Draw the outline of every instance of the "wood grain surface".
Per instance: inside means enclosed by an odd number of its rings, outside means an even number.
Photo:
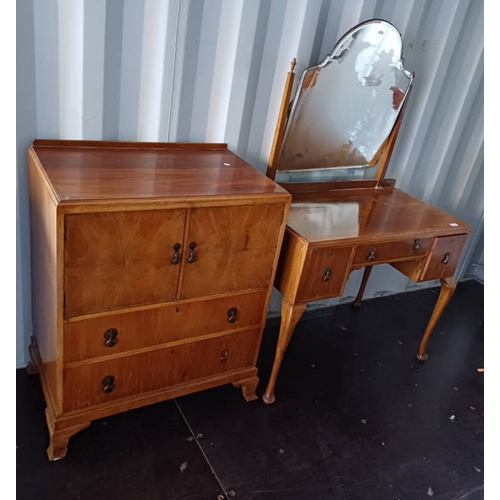
[[[265,290],[211,299],[204,299],[183,303],[170,304],[138,311],[127,311],[106,316],[65,323],[64,331],[64,354],[65,364],[79,362],[92,359],[113,356],[135,350],[176,342],[190,340],[219,332],[228,332],[238,329],[260,326],[262,311],[266,294]],[[110,329],[116,329],[116,336],[111,346],[107,345],[104,335]],[[228,311],[234,307],[237,311],[233,322],[229,321]]]
[[[97,146],[89,147],[81,146],[61,147],[54,145],[34,145],[33,149],[43,167],[59,201],[63,202],[90,201],[108,201],[124,199],[137,200],[153,198],[173,198],[215,196],[220,197],[248,195],[285,194],[284,190],[256,169],[227,149],[163,148],[159,147],[148,149]]]
[[[242,368],[251,367],[255,350],[258,346],[259,330],[253,330],[182,345],[160,349],[113,360],[90,364],[65,370],[64,385],[64,411],[68,412],[103,403],[113,403],[120,399],[137,394],[142,394]],[[115,380],[111,393],[104,392],[102,380],[108,376],[113,376]]]
[[[378,241],[384,242],[451,234],[469,233],[470,228],[467,224],[439,209],[401,190],[393,189],[368,190],[364,193],[351,194],[349,189],[322,193],[294,193],[287,224],[288,228],[310,242],[321,244],[337,243],[342,246],[348,243],[360,244]],[[318,202],[325,217],[315,217],[311,210],[311,206],[318,211]],[[358,228],[353,228],[353,217],[358,214]]]

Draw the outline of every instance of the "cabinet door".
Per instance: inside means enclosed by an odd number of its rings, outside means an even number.
[[[184,272],[181,294],[182,298],[196,297],[265,287],[269,285],[279,232],[284,212],[284,204],[260,205],[206,208],[193,209],[190,218],[187,245],[184,252]]]
[[[175,299],[177,290],[180,265],[172,260],[174,253],[174,245],[182,244],[186,214],[186,210],[154,210],[152,211],[136,211],[80,214],[67,215],[65,222],[65,316],[67,317],[152,303],[167,301]]]

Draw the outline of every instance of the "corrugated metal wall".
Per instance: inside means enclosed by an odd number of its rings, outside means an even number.
[[[398,186],[470,223],[475,228],[458,274],[463,277],[482,233],[483,194],[483,2],[475,0],[122,0],[17,0],[18,48],[18,143],[18,212],[20,256],[18,278],[21,305],[18,309],[19,364],[23,357],[25,339],[30,333],[29,265],[26,168],[25,151],[32,138],[93,139],[167,141],[226,141],[232,150],[261,170],[266,168],[284,82],[291,58],[297,57],[297,73],[324,58],[336,41],[350,27],[368,18],[383,18],[393,23],[403,35],[405,67],[416,74],[415,85],[387,176],[398,179]],[[375,268],[367,289],[367,296],[403,291],[415,285],[387,266]],[[354,272],[344,295],[352,295],[360,279],[360,272]],[[279,309],[279,297],[273,297],[272,310]]]

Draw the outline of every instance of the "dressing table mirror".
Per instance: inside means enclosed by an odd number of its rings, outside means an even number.
[[[283,296],[280,332],[271,375],[263,400],[268,404],[275,402],[275,388],[280,366],[296,325],[309,302],[342,296],[347,281],[352,270],[364,268],[360,288],[353,305],[359,307],[373,265],[388,263],[415,282],[440,279],[441,292],[420,343],[417,356],[421,362],[427,359],[426,346],[434,328],[456,288],[455,271],[470,230],[467,224],[395,187],[396,180],[384,178],[410,95],[414,76],[402,66],[402,37],[394,26],[384,20],[374,19],[355,26],[338,41],[331,53],[320,63],[304,70],[292,99],[295,59],[287,77],[266,176],[274,180],[277,173],[318,172],[327,170],[333,180],[323,181],[278,183],[293,196],[274,285]]]

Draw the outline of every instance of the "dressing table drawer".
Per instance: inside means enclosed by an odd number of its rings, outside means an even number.
[[[419,281],[425,281],[453,276],[461,256],[462,250],[465,245],[468,236],[465,234],[460,235],[435,238],[431,248],[430,253],[425,262],[419,277]]]
[[[348,275],[353,247],[345,247],[343,248],[324,248],[312,249],[306,259],[302,276],[297,294],[297,301],[304,302],[338,296],[342,294],[344,285]]]
[[[64,373],[64,411],[69,412],[104,404],[112,404],[121,399],[190,382],[235,370],[252,366],[260,337],[258,329],[223,336],[196,342],[191,342],[178,346],[159,349],[143,353],[113,359],[106,361],[90,363],[77,367],[66,369]]]
[[[353,263],[353,267],[359,267],[378,263],[389,262],[393,260],[402,259],[414,256],[426,255],[432,239],[428,238],[419,238],[389,243],[378,244],[358,246],[356,250]]]

